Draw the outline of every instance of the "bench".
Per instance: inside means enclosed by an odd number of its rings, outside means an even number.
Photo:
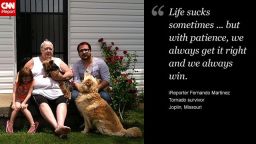
[[[74,101],[71,101],[68,107],[67,117],[66,118],[65,125],[72,127],[72,131],[75,130],[81,130],[80,126],[83,122],[83,119],[80,115],[79,111],[78,111]],[[6,94],[0,94],[1,101],[0,102],[0,122],[4,124],[9,117],[11,112],[11,108],[10,107],[12,99],[12,95],[13,94],[10,93]],[[28,108],[31,112],[35,121],[39,121],[39,124],[40,122],[39,128],[50,127],[50,126],[42,117],[39,111],[38,107],[32,98],[30,100],[30,104]],[[134,74],[132,75],[136,80],[136,82],[138,82],[137,88],[139,92],[143,92],[144,90],[144,69],[137,69],[133,70],[131,69],[126,72],[130,72]],[[28,126],[28,122],[24,115],[20,112],[15,122],[14,128],[17,129],[23,128],[25,126],[23,125]],[[53,110],[53,111],[55,115],[55,110]],[[11,85],[7,87],[11,87]]]
[[[73,132],[74,131],[80,131],[81,129],[80,125],[81,126],[83,122],[83,118],[80,115],[79,111],[78,111],[74,101],[70,101],[70,102],[68,105],[67,117],[66,118],[65,125],[70,126]],[[12,95],[10,94],[4,94],[6,95],[0,94],[1,99],[0,110],[0,121],[1,125],[5,126],[6,122],[10,117],[11,111],[12,111],[10,105],[11,107]],[[45,128],[47,128],[52,129],[52,128],[49,123],[45,120],[44,119],[41,115],[37,105],[34,101],[32,97],[29,102],[29,106],[28,108],[33,116],[34,120],[39,122],[39,127],[38,129],[39,131]],[[29,126],[29,123],[26,118],[22,112],[20,112],[17,116],[14,125],[14,130],[16,131],[24,128],[24,126],[27,130]],[[55,111],[53,108],[53,112],[55,115]]]

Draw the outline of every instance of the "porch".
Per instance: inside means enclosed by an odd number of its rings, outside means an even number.
[[[1,97],[0,104],[0,117],[6,117],[4,118],[8,117],[10,110],[10,106],[12,99],[12,94],[8,93],[10,94],[0,94],[0,99]]]

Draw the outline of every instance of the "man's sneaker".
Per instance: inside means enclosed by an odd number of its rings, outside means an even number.
[[[6,123],[6,133],[11,134],[13,133],[13,123],[8,120]]]
[[[31,133],[31,134],[35,133],[38,127],[39,123],[40,122],[36,122],[31,126],[30,127],[27,133]]]

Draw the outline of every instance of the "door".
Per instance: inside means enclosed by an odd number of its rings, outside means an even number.
[[[27,60],[35,56],[40,56],[40,46],[42,42],[46,39],[50,40],[54,46],[54,56],[61,58],[64,62],[68,63],[67,46],[67,0],[18,0],[17,3],[16,29],[17,51],[17,71],[21,68]]]

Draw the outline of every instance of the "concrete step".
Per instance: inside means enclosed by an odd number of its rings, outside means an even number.
[[[12,100],[12,94],[0,94],[0,117],[8,117],[10,111],[10,107]]]

